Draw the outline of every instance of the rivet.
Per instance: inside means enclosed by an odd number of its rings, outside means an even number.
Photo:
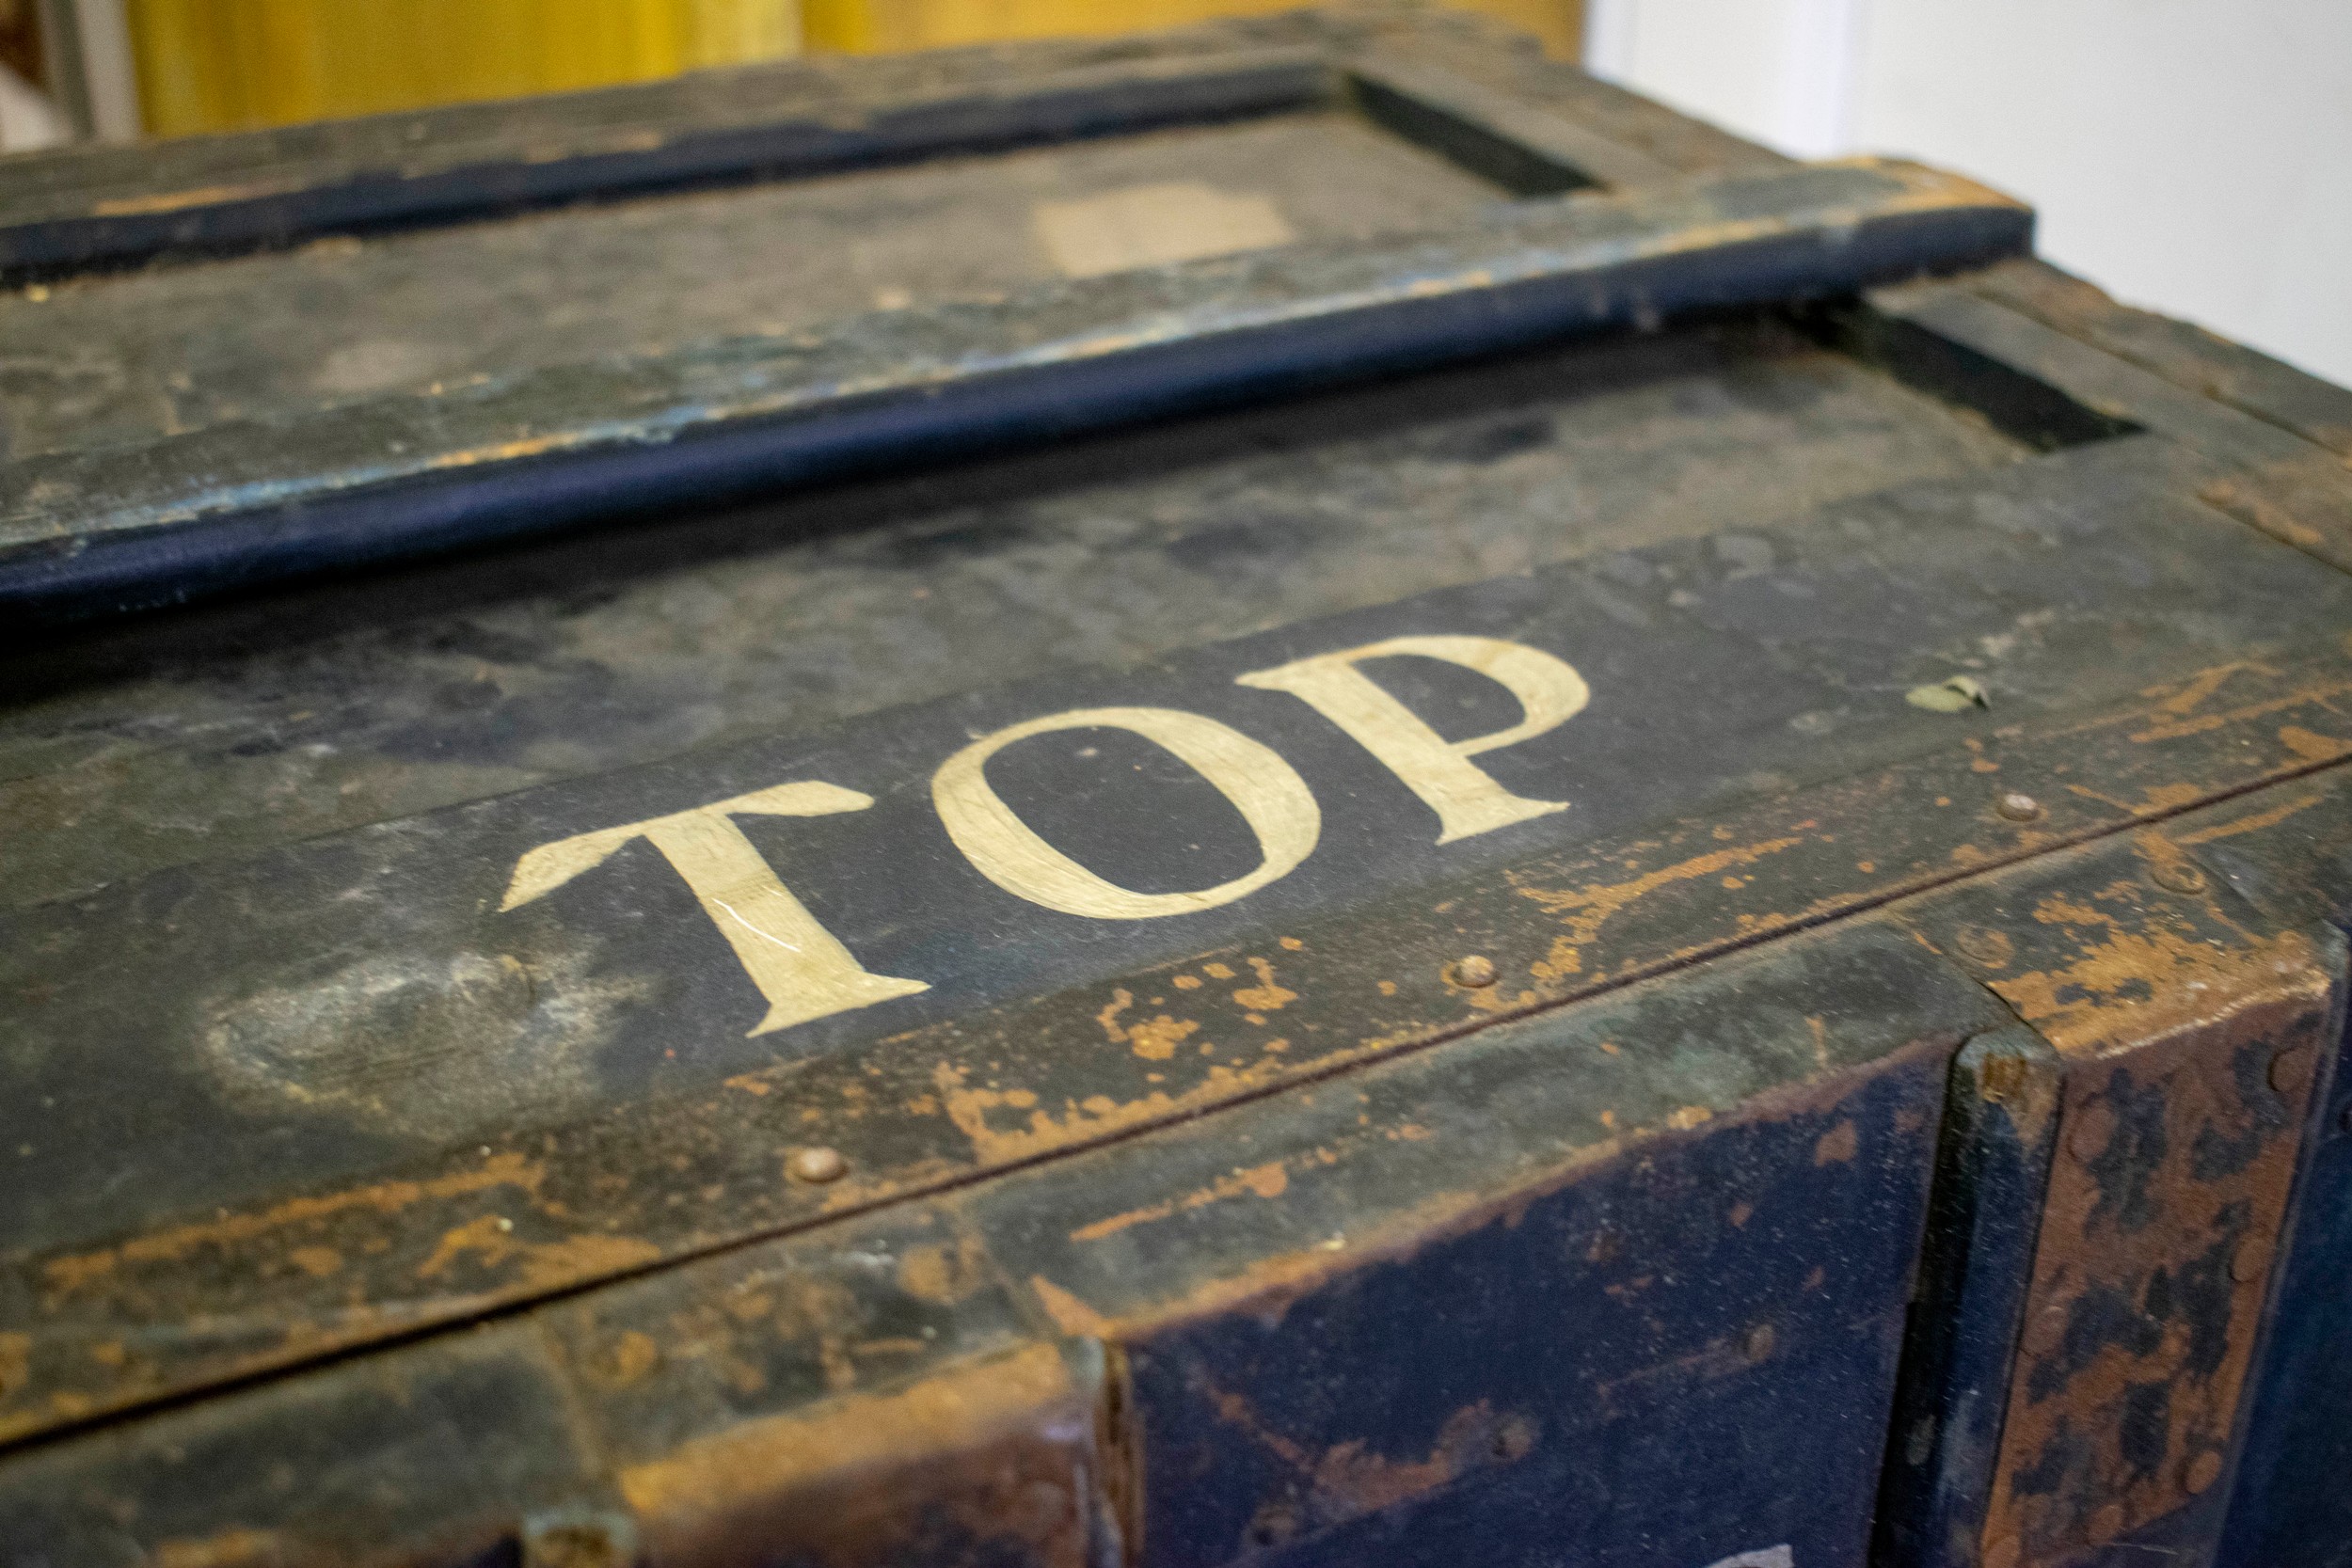
[[[2233,1279],[2240,1284],[2251,1283],[2267,1275],[2273,1251],[2271,1244],[2265,1240],[2258,1238],[2249,1240],[2241,1244],[2232,1261],[2230,1271]]]
[[[1757,1324],[1745,1335],[1742,1345],[1744,1354],[1751,1362],[1759,1362],[1770,1356],[1776,1343],[1776,1336],[1772,1324]]]
[[[787,1162],[788,1173],[797,1180],[813,1184],[824,1184],[837,1180],[846,1174],[848,1167],[845,1158],[834,1148],[824,1147],[811,1147],[794,1150]]]
[[[2022,1548],[2020,1537],[2007,1534],[1987,1544],[1982,1558],[1983,1568],[2016,1568],[2021,1560]]]
[[[1471,955],[1461,958],[1447,968],[1447,978],[1455,985],[1470,989],[1481,989],[1495,984],[1499,977],[1499,972],[1491,960],[1482,955]]]
[[[2203,892],[2208,884],[2205,875],[2194,865],[2185,863],[2169,863],[2156,868],[2153,874],[2153,880],[2160,887],[2174,894],[2192,895]]]
[[[1969,926],[1960,928],[1954,935],[1953,945],[1962,956],[1985,968],[2000,968],[2009,963],[2014,953],[2013,943],[2006,934],[1981,927]]]
[[[2196,1456],[2186,1466],[2184,1478],[2185,1488],[2191,1495],[2201,1494],[2209,1489],[2219,1477],[2223,1467],[2223,1460],[2218,1453],[2208,1450]]]
[[[2104,1101],[2089,1101],[2075,1108],[2068,1117],[2073,1124],[2067,1134],[2067,1147],[2076,1160],[2087,1163],[2096,1159],[2107,1148],[2117,1129],[2113,1112]]]
[[[2303,1088],[2310,1079],[2313,1053],[2309,1046],[2296,1046],[2282,1050],[2273,1056],[2268,1069],[2268,1081],[2273,1089],[2283,1094],[2292,1094]]]
[[[1995,803],[1996,813],[2005,819],[2017,822],[2036,821],[2043,816],[2043,806],[2033,797],[2021,791],[2010,791],[2002,794]]]

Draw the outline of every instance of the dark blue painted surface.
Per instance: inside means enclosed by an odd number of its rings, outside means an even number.
[[[1788,1544],[1804,1568],[1862,1565],[1924,1202],[1930,1141],[1946,1063],[1938,1053],[1885,1072],[1842,1102],[1658,1148],[1531,1204],[1518,1216],[1352,1278],[1272,1320],[1233,1313],[1152,1343],[1132,1359],[1146,1454],[1181,1483],[1147,1495],[1144,1534],[1157,1561],[1218,1561],[1253,1548],[1285,1568],[1575,1563],[1584,1568],[1701,1568],[1742,1552]],[[1859,1157],[1839,1160],[1820,1152],[1850,1119]]]
[[[2019,1027],[1975,1038],[1955,1057],[1918,1300],[1913,1311],[1876,1527],[1878,1560],[1901,1568],[1972,1568],[1988,1505],[2020,1320],[2025,1306],[2054,1144],[2059,1068],[2056,1052],[2028,1029]]]
[[[2267,1341],[2254,1379],[2233,1493],[2215,1568],[2345,1568],[2352,1563],[2352,1037],[2347,1037],[2322,1085],[2310,1155],[2301,1174],[2291,1251],[2273,1283],[2274,1314]]]
[[[1576,334],[1653,325],[1668,315],[1827,298],[1891,280],[1989,262],[2030,245],[2030,210],[1963,199],[1915,171],[1817,167],[1715,182],[1663,205],[1527,204],[1480,229],[1359,256],[1306,254],[1258,263],[1263,277],[1165,277],[1145,285],[1094,279],[999,307],[952,309],[913,324],[842,324],[813,354],[790,343],[699,344],[641,363],[541,372],[465,398],[383,398],[278,425],[224,426],[132,451],[0,467],[0,601],[19,615],[63,618],[187,599],[254,581],[547,531],[580,522],[1050,440],[1057,436],[1486,355]],[[80,499],[43,505],[33,528],[35,492]],[[521,430],[533,454],[508,453]]]

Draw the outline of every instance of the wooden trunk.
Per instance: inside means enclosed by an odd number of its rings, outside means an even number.
[[[2032,259],[2029,212],[1961,178],[1895,162],[1799,166],[1613,88],[1461,16],[1368,8],[1129,39],[759,69],[542,101],[0,163],[0,1562],[54,1564],[1576,1564],[1580,1568],[2352,1564],[2342,1252],[2352,1241],[2342,923],[2352,911],[2352,394],[2105,297]]]

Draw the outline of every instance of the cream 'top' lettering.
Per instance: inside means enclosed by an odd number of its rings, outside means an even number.
[[[823,783],[804,782],[777,785],[694,809],[570,837],[534,848],[520,858],[501,908],[501,911],[531,902],[602,863],[626,844],[643,837],[659,850],[688,885],[769,1004],[768,1013],[749,1034],[755,1036],[930,989],[926,982],[871,974],[795,897],[732,819],[735,816],[814,816],[866,810],[874,803],[869,796]]]
[[[1321,833],[1321,813],[1304,779],[1274,751],[1214,720],[1174,709],[1116,707],[1068,711],[1012,725],[977,740],[949,758],[933,776],[934,807],[952,840],[975,867],[1004,890],[1046,908],[1098,919],[1142,920],[1191,912],[1232,902],[1289,873],[1312,850]],[[1257,838],[1261,863],[1250,873],[1197,892],[1141,893],[1112,883],[1061,852],[1031,829],[991,785],[984,771],[990,758],[1018,740],[1057,731],[1091,727],[1125,729],[1161,746],[1216,786],[1237,810]]]
[[[1366,749],[1438,815],[1439,846],[1568,808],[1566,801],[1527,800],[1509,791],[1468,758],[1546,733],[1583,710],[1590,689],[1575,667],[1542,650],[1498,639],[1458,636],[1402,636],[1237,676],[1243,686],[1288,692],[1304,700]],[[1435,658],[1476,672],[1508,689],[1521,705],[1523,717],[1518,724],[1462,741],[1447,741],[1404,704],[1357,668],[1366,660],[1401,656]]]

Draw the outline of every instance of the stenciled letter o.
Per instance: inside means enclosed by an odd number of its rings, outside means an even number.
[[[1321,815],[1313,795],[1295,768],[1271,749],[1214,720],[1180,709],[1108,707],[1067,711],[1012,725],[977,739],[949,758],[934,774],[931,798],[947,833],[970,863],[997,886],[1026,900],[1063,912],[1098,919],[1142,920],[1199,911],[1233,902],[1283,877],[1308,857],[1320,838]],[[1064,854],[1033,831],[993,789],[986,776],[987,762],[1007,747],[1034,736],[1079,728],[1116,728],[1143,736],[1183,761],[1227,797],[1255,835],[1261,857],[1257,868],[1243,876],[1196,892],[1142,893],[1113,883]]]

